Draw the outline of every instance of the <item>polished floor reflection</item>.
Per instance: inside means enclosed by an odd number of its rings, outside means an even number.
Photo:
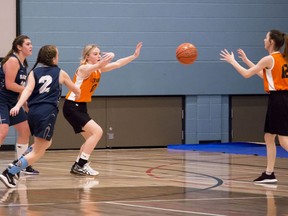
[[[235,216],[245,215],[250,216],[271,216],[288,215],[288,184],[287,159],[277,159],[276,168],[276,175],[278,179],[278,184],[268,185],[256,185],[251,181],[264,170],[266,161],[265,157],[184,151],[169,150],[165,148],[153,148],[149,149],[134,149],[96,150],[91,158],[91,166],[101,173],[96,177],[84,177],[71,175],[69,172],[78,151],[48,151],[42,160],[34,165],[41,173],[37,176],[22,176],[16,189],[7,189],[0,181],[0,215],[23,216],[43,216],[68,215],[88,216],[92,215],[99,216],[131,216],[156,215],[175,216],[189,215],[220,216],[224,215]],[[1,162],[0,167],[2,171],[14,156],[14,152],[2,152],[0,154]]]

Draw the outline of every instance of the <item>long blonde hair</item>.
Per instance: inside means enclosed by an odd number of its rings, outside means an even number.
[[[87,62],[87,61],[86,59],[88,55],[89,57],[89,55],[94,48],[98,48],[99,47],[95,44],[89,44],[85,46],[82,51],[82,56],[80,61],[80,65],[88,63]]]

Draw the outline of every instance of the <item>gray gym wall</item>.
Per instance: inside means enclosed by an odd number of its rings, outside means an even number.
[[[250,59],[255,62],[267,53],[262,44],[267,31],[274,28],[288,32],[287,0],[101,0],[21,0],[21,33],[29,35],[33,42],[34,52],[33,56],[28,59],[31,66],[34,62],[39,48],[46,44],[54,44],[58,46],[60,54],[60,61],[59,66],[69,73],[71,77],[78,66],[83,46],[90,43],[95,43],[99,45],[102,51],[113,51],[116,55],[116,59],[132,54],[136,45],[139,41],[143,41],[143,47],[139,58],[125,67],[103,75],[101,83],[95,94],[102,96],[184,95],[186,112],[185,121],[185,127],[186,143],[196,143],[202,140],[220,140],[224,142],[229,140],[229,95],[254,94],[264,94],[262,82],[258,77],[247,79],[242,78],[229,64],[219,61],[219,50],[226,48],[232,51],[237,55],[237,48],[243,48]],[[192,65],[182,65],[177,62],[175,56],[175,47],[184,42],[193,43],[198,49],[198,60]],[[63,95],[67,92],[64,88]]]

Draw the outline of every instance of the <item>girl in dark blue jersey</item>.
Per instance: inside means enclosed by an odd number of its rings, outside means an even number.
[[[26,82],[27,76],[27,72],[26,70],[28,66],[26,59],[28,56],[32,55],[32,45],[31,41],[29,37],[25,35],[20,35],[14,39],[12,44],[12,48],[4,58],[1,63],[0,70],[0,147],[5,139],[9,131],[9,126],[14,126],[17,132],[17,141],[16,146],[17,158],[24,154],[28,150],[28,146],[30,133],[26,115],[23,108],[21,108],[18,115],[14,117],[9,115],[10,109],[17,103],[19,95],[24,89]],[[39,174],[39,172],[35,170],[30,166],[23,170],[26,174]]]
[[[10,116],[16,116],[18,115],[22,105],[28,100],[28,105],[29,109],[28,116],[28,120],[31,132],[34,137],[34,142],[32,151],[25,155],[19,158],[17,162],[9,165],[0,176],[0,180],[8,187],[11,188],[16,187],[16,183],[15,178],[19,177],[17,174],[23,169],[37,161],[43,156],[47,148],[51,145],[54,127],[58,113],[58,106],[61,93],[61,84],[66,85],[69,89],[75,93],[77,98],[80,96],[80,89],[73,83],[68,74],[57,66],[58,62],[58,50],[56,46],[52,45],[47,45],[42,47],[39,51],[36,63],[29,74],[27,85],[23,91],[19,100],[15,106],[10,111]]]

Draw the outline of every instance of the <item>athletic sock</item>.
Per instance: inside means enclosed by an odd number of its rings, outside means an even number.
[[[32,146],[29,146],[25,152],[24,152],[23,156],[27,155],[29,153],[33,150]]]
[[[13,164],[13,166],[8,168],[8,172],[14,175],[18,173],[22,170],[26,168],[28,166],[28,162],[24,157],[20,157],[22,158],[19,158],[16,164]]]
[[[22,144],[16,143],[16,147],[17,159],[21,157],[26,152],[28,148],[28,144]]]
[[[80,157],[77,163],[78,163],[78,165],[82,167],[88,162],[90,155],[83,152],[82,152]]]
[[[80,158],[79,154],[76,159],[77,164]]]

